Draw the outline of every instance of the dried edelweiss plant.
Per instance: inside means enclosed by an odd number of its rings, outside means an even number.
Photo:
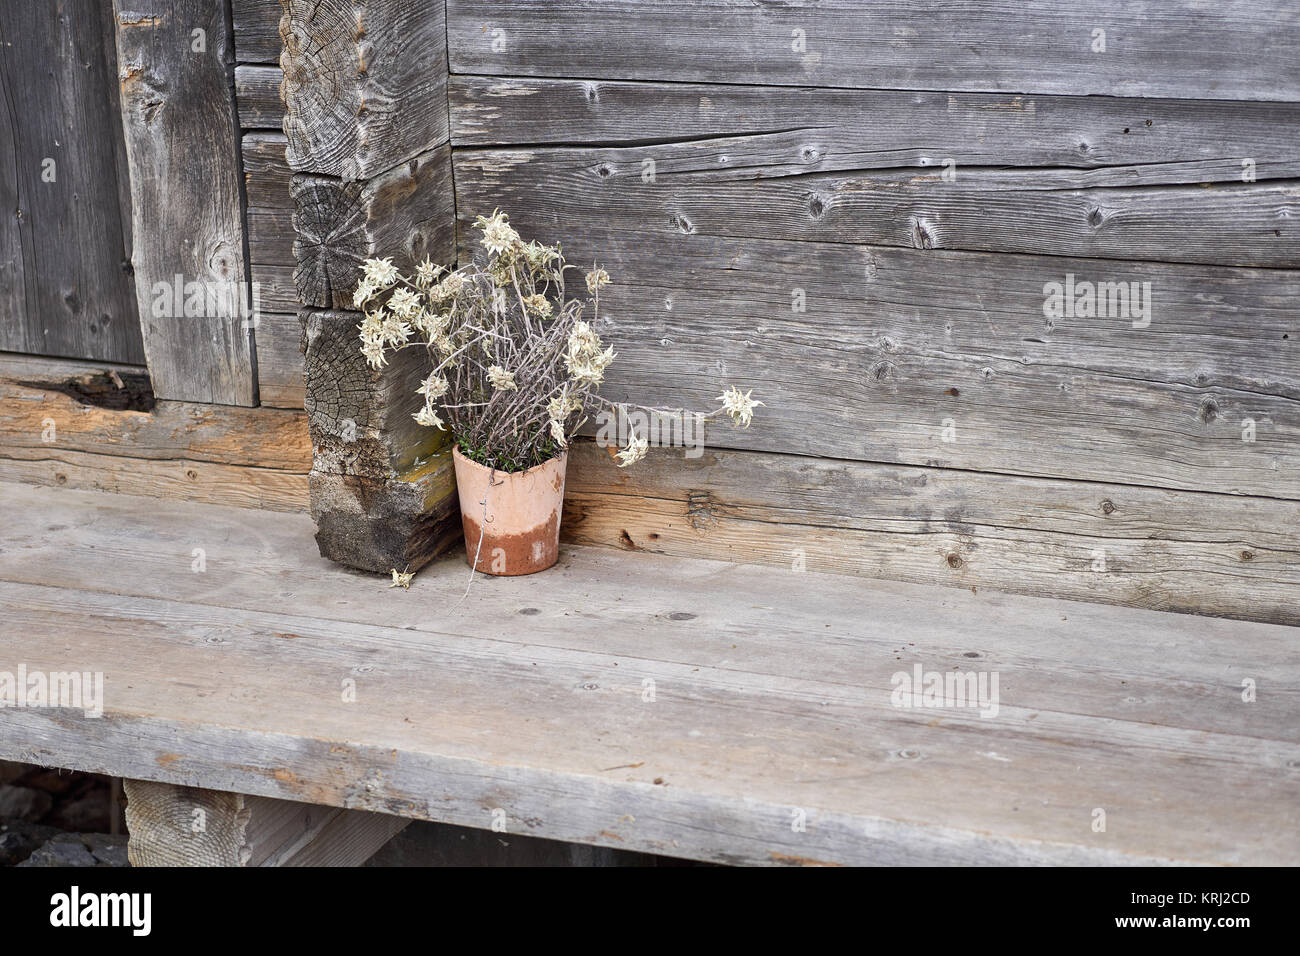
[[[362,353],[375,369],[384,366],[389,352],[412,346],[427,346],[434,368],[418,389],[426,401],[414,418],[422,425],[450,431],[464,455],[486,466],[513,473],[545,462],[566,448],[570,439],[597,410],[623,415],[630,408],[654,415],[687,415],[706,420],[725,412],[737,426],[748,427],[759,403],[733,385],[719,399],[721,407],[707,413],[607,402],[597,394],[616,352],[602,343],[594,327],[599,319],[600,290],[612,280],[602,267],[584,273],[593,315],[590,323],[582,318],[587,302],[567,295],[566,272],[581,271],[566,263],[559,247],[524,241],[500,211],[476,220],[483,257],[452,272],[425,259],[408,278],[387,259],[366,259],[353,302],[365,315],[359,327]],[[623,468],[645,457],[649,438],[632,434],[618,457]]]

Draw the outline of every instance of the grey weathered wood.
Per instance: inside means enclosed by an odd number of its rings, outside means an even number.
[[[455,215],[450,148],[446,143],[366,182],[347,182],[325,177],[294,175],[290,190],[293,204],[295,279],[300,301],[308,305],[353,309],[353,293],[360,280],[362,260],[373,256],[390,257],[406,272],[427,257],[438,263],[451,264],[455,248]]]
[[[297,314],[284,314],[264,311],[260,316],[256,334],[258,356],[259,396],[262,405],[282,408],[305,409],[304,375],[304,360],[301,349],[301,326]]]
[[[247,202],[246,214],[251,278],[258,290],[261,311],[296,315],[300,305],[294,277],[294,243],[293,212],[290,194],[290,173],[284,158],[285,140],[281,133],[255,132],[245,134],[241,143]],[[263,367],[267,360],[278,361],[281,355],[264,356],[259,349],[258,360],[259,387],[266,378]],[[301,359],[294,362],[301,379]]]
[[[241,148],[248,203],[251,208],[279,211],[291,209],[290,186],[291,174],[285,158],[286,139],[281,132],[253,131],[244,134],[241,141]],[[283,230],[292,239],[292,223]]]
[[[428,460],[391,477],[380,479],[349,473],[312,470],[309,482],[312,517],[316,524],[316,541],[321,555],[346,566],[382,573],[419,570],[434,558],[462,546],[461,518],[449,448],[432,453]]]
[[[586,144],[594,148],[678,144],[680,149],[659,160],[659,171],[674,174],[742,170],[758,178],[818,173],[907,168],[918,174],[942,169],[950,159],[958,172],[974,167],[1016,167],[1026,173],[1068,169],[1083,183],[1099,185],[1158,185],[1168,183],[1243,182],[1243,160],[1251,159],[1257,180],[1294,178],[1300,170],[1296,154],[1300,104],[1062,96],[836,89],[471,76],[452,76],[448,85],[454,146]]]
[[[708,450],[700,458],[686,458],[680,449],[656,449],[634,469],[618,469],[607,450],[582,441],[570,451],[563,530],[566,540],[627,550],[831,572],[983,590],[990,588],[1042,596],[1300,625],[1295,595],[1300,591],[1300,502],[1143,488],[1138,486],[1052,480],[737,451]]]
[[[231,0],[231,6],[237,56],[240,63],[249,64],[277,64],[281,53],[282,45],[279,31],[281,12],[278,0]]]
[[[749,430],[737,431],[724,421],[708,429],[710,446],[1293,498],[1300,498],[1299,332],[1292,303],[1300,290],[1296,272],[894,249],[826,243],[725,239],[699,235],[666,237],[609,230],[593,197],[582,206],[517,202],[506,207],[525,236],[564,241],[572,262],[602,261],[616,280],[606,292],[607,337],[619,350],[602,395],[671,407],[710,407],[724,384],[737,383],[768,403]],[[1071,275],[1092,281],[1150,282],[1154,304],[1149,328],[1134,329],[1130,318],[1045,318],[1044,285]],[[463,239],[471,216],[493,205],[477,201],[479,171],[463,163],[456,171]],[[804,290],[806,312],[793,312],[795,290]]]
[[[326,310],[305,310],[301,315],[305,369],[306,408],[312,436],[314,469],[377,479],[388,479],[409,468],[445,444],[442,432],[416,424],[412,417],[422,407],[424,399],[415,390],[432,367],[426,349],[418,346],[398,351],[382,369],[373,369],[361,355],[357,328],[361,313]]]
[[[541,5],[529,0],[447,0],[448,43],[453,73],[744,83],[772,85],[1111,95],[1242,100],[1300,100],[1300,65],[1293,40],[1300,29],[1300,11],[1259,0],[1236,0],[1209,8],[1189,0],[1144,0],[1119,6],[1104,0],[1050,0],[1031,7],[966,3],[954,0],[924,5],[863,3],[859,0],[791,0],[777,4],[726,0],[616,0],[595,5],[581,0],[558,0]],[[1094,52],[1094,30],[1105,30],[1105,52]]]
[[[133,499],[49,492],[41,511],[56,524],[33,537],[0,527],[1,605],[5,619],[22,623],[0,649],[0,669],[104,671],[106,716],[91,720],[70,709],[8,709],[0,757],[267,796],[489,828],[499,807],[507,832],[731,863],[1294,863],[1300,856],[1289,769],[1300,757],[1294,629],[1197,617],[642,555],[572,548],[541,589],[532,579],[482,581],[449,616],[446,595],[462,592],[466,568],[459,558],[429,567],[407,593],[311,562],[296,572],[305,518],[271,514],[251,526],[239,512],[193,505],[145,506]],[[891,704],[892,674],[933,669],[999,673],[999,714],[983,718],[969,708],[905,710]],[[189,549],[232,525],[241,529],[224,561],[209,556],[207,575],[189,573]],[[101,560],[108,543],[135,566],[177,564],[173,573],[118,575]],[[285,557],[273,596],[246,561],[261,551]],[[27,582],[39,562],[57,559],[74,588]],[[100,534],[100,549],[68,549],[65,541]],[[252,594],[276,610],[232,609]],[[1244,678],[1258,682],[1257,700],[1242,703]],[[1106,831],[1091,829],[1096,807],[1107,812]],[[341,702],[345,681],[353,681],[355,702]],[[98,518],[93,525],[75,519],[88,506]]]
[[[282,72],[278,66],[241,65],[235,68],[235,93],[240,125],[245,129],[272,129],[278,131],[282,129],[284,107],[281,95]],[[269,8],[275,8],[275,3],[264,0]],[[239,37],[237,32],[236,38],[237,46]]]
[[[446,54],[443,4],[437,0],[379,0],[361,7],[340,1],[282,0],[284,132],[288,167],[300,174],[292,178],[294,276],[298,300],[307,305],[351,308],[361,260],[372,255],[393,257],[406,269],[427,256],[443,264],[454,259],[455,229],[446,101]],[[459,524],[451,468],[445,460],[425,461],[445,444],[445,436],[412,422],[418,406],[414,390],[427,369],[427,357],[413,349],[380,372],[369,369],[359,354],[356,312],[304,311],[304,391],[313,440],[312,509],[321,554],[336,561],[371,570],[420,566],[455,543]],[[261,224],[279,232],[276,216],[263,214]],[[267,260],[282,254],[267,238]],[[267,183],[276,183],[274,166],[267,164]]]
[[[259,400],[264,405],[302,409],[304,405],[301,329],[297,316],[300,305],[294,279],[292,203],[289,192],[290,174],[284,155],[286,140],[280,132],[246,132],[241,143],[247,202],[246,219],[249,245],[250,275],[258,291],[261,311],[255,331],[258,363]]]
[[[580,215],[626,232],[876,244],[894,246],[1294,268],[1300,263],[1300,188],[1293,183],[1127,186],[1128,166],[1097,170],[1039,169],[961,169],[950,183],[940,168],[808,173],[787,166],[808,145],[807,137],[777,136],[769,146],[770,176],[754,154],[732,163],[733,140],[724,138],[628,148],[559,148],[535,150],[456,151],[458,211],[502,208],[521,216],[539,211],[555,222]],[[647,162],[653,163],[654,181],[646,181]],[[1239,160],[1222,164],[1240,174]]]
[[[360,7],[348,0],[281,0],[285,11],[280,29],[284,44],[281,60],[289,166],[296,171],[353,179],[368,179],[447,141],[446,46],[443,0],[374,0]]]
[[[284,314],[292,314],[300,305],[294,279],[294,271],[291,266],[269,265],[253,263],[250,273],[258,291],[260,302],[261,314],[265,315],[268,311]],[[261,358],[259,354],[259,380]]]
[[[423,401],[414,390],[429,371],[429,358],[421,347],[398,351],[383,369],[373,370],[360,355],[357,328],[359,312],[308,310],[302,314],[305,400],[312,441],[311,503],[321,554],[337,562],[374,571],[420,567],[458,543],[460,520],[451,461],[446,449],[447,434],[416,424],[412,417]]]
[[[129,856],[132,866],[230,866],[235,867],[360,866],[410,822],[398,817],[149,781],[128,779],[125,783],[128,799]]]
[[[99,4],[6,4],[0,15],[0,209],[0,350],[130,363],[144,362],[139,320],[129,270],[129,204],[123,208],[116,157],[122,149],[112,21]]]
[[[180,274],[184,283],[220,282],[225,288],[246,288],[245,243],[239,175],[239,138],[230,79],[233,57],[225,5],[196,0],[118,0],[115,4],[123,118],[132,189],[135,281],[147,359],[156,394],[167,399],[237,405],[257,404],[251,323],[239,315],[175,316],[153,314],[160,289],[171,289]],[[204,52],[193,51],[193,30],[204,30]]]
[[[278,575],[293,583],[293,595],[305,615],[361,625],[404,627],[422,612],[417,597],[415,609],[372,597],[393,597],[385,574],[364,597],[339,593],[337,570],[326,570],[310,550],[296,546],[310,530],[301,514],[270,514],[250,528],[247,510],[176,502],[151,502],[146,506],[129,498],[68,491],[58,494],[62,528],[49,528],[50,491],[10,484],[2,487],[21,507],[0,541],[22,541],[31,546],[0,553],[0,579],[29,584],[47,583],[55,567],[64,566],[79,581],[99,582],[86,587],[160,599],[177,599],[177,584],[170,572],[178,554],[185,553],[197,523],[224,545],[219,579],[204,579],[184,586],[180,599],[257,612],[285,612],[284,595],[267,589],[266,579]],[[574,545],[559,566],[570,572],[573,560],[584,557],[582,574],[600,575],[602,567],[609,576],[590,597],[613,596],[593,607],[607,629],[610,652],[632,652],[641,640],[646,623],[662,610],[663,594],[654,591],[660,581],[673,580],[678,610],[705,600],[710,588],[703,565],[719,569],[719,562],[684,561],[640,552],[619,553]],[[564,574],[564,589],[548,594],[534,587],[522,593],[523,605],[504,599],[494,578],[478,578],[490,590],[480,595],[475,587],[458,611],[472,617],[431,616],[419,629],[440,631],[470,621],[491,633],[518,627],[519,606],[537,607],[537,615],[549,620],[573,611],[577,598],[567,590],[572,581]],[[1180,707],[1170,706],[1172,697],[1124,701],[1152,719],[1165,707],[1164,722],[1189,728],[1218,719],[1232,733],[1248,733],[1260,716],[1251,712],[1223,714],[1212,698],[1185,699]],[[877,606],[876,597],[923,595],[934,608],[917,626],[927,625],[951,600],[966,600],[969,587],[939,588],[844,578],[844,601],[850,603],[853,593],[870,597],[862,614]],[[125,589],[102,578],[100,545],[107,534],[127,542],[145,533],[157,546],[133,558],[141,570]],[[1085,489],[1071,502],[1058,499],[1042,510],[1036,502],[1052,499],[1050,487],[1030,494],[1034,525],[1059,530],[1070,528],[1068,512],[1092,509]],[[789,663],[799,675],[820,666],[816,660],[794,659],[793,652],[809,634],[799,622],[776,615],[765,621],[766,633],[792,655]],[[782,569],[745,567],[723,581],[739,580],[750,571],[767,583],[785,581],[836,588],[814,564],[796,578],[790,561]],[[1085,648],[1088,637],[1053,628],[1036,638],[1024,634],[1022,648],[1053,653],[1058,642],[1067,640],[1071,652]],[[1012,601],[1002,612],[1011,620],[1017,610],[1044,603],[1000,594],[981,587],[977,594],[992,603]],[[1144,674],[1161,658],[1159,646],[1134,646],[1130,664]],[[769,595],[798,609],[802,584],[793,588],[777,585]],[[1192,637],[1207,619],[1195,616],[1154,617],[1183,623]],[[1160,508],[1149,497],[1121,500],[1126,509]],[[441,577],[440,565],[417,578],[411,593]],[[1074,606],[1081,613],[1122,615],[1123,608]],[[888,470],[880,468],[874,479],[885,497],[899,494],[888,489]],[[854,652],[853,645],[837,643],[825,651],[829,658]],[[637,574],[657,565],[665,572],[637,583]],[[140,507],[148,507],[151,517],[133,531]],[[771,497],[778,501],[786,479],[778,474]],[[871,631],[865,626],[841,633],[855,640]],[[689,574],[679,581],[668,569],[700,571],[698,579]],[[996,515],[1000,519],[1013,513],[1015,503],[1008,501]],[[538,634],[544,646],[555,646],[557,635]],[[1080,688],[1079,704],[1093,701],[1090,689]],[[990,476],[974,475],[973,495]],[[954,475],[952,488],[962,498],[961,475]],[[762,505],[759,498],[753,504],[737,504],[737,513]],[[1287,729],[1288,739],[1300,738],[1300,726]],[[655,496],[653,476],[646,483],[649,495]],[[1042,690],[1050,688],[1050,676],[1042,675]],[[1212,670],[1197,671],[1199,680],[1211,676]],[[738,618],[733,630],[743,631],[746,623]],[[715,612],[722,619],[729,611],[719,606]],[[712,593],[725,595],[727,587],[717,586]],[[899,480],[907,478],[903,470],[894,471]],[[1295,634],[1295,628],[1279,628],[1281,632]],[[713,506],[714,517],[725,517]],[[858,622],[877,623],[865,616]]]

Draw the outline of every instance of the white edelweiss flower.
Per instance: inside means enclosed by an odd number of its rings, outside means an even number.
[[[612,362],[616,355],[612,346],[590,357],[590,364],[602,377],[604,372]]]
[[[600,351],[601,344],[599,338],[595,331],[584,321],[578,320],[571,330],[568,342],[568,354],[571,358],[580,359]]]
[[[363,344],[361,351],[367,362],[373,369],[381,369],[386,363],[386,359],[384,353],[383,345],[381,341],[368,341]]]
[[[388,301],[388,308],[395,314],[404,318],[409,318],[420,309],[421,301],[418,294],[406,288],[398,288],[393,292]]]
[[[599,289],[606,285],[610,284],[611,279],[608,273],[602,268],[597,268],[586,274],[586,282],[589,292],[593,294],[597,293]]]
[[[449,383],[447,379],[432,372],[416,391],[426,396],[426,401],[432,401],[443,397],[449,391]]]
[[[423,288],[427,288],[431,286],[441,272],[443,267],[435,264],[426,256],[424,260],[416,266],[416,283]]]
[[[644,458],[648,451],[648,439],[637,438],[634,436],[629,439],[628,447],[616,454],[619,460],[619,467],[626,467]]]
[[[445,430],[445,425],[431,405],[427,403],[423,408],[412,416],[417,423],[423,426],[432,427],[441,430]]]
[[[382,320],[382,326],[385,344],[395,346],[405,345],[409,340],[414,330],[409,325],[396,315],[388,314]]]
[[[615,356],[612,346],[602,352],[599,337],[585,321],[577,321],[571,331],[565,358],[567,371],[578,381],[590,385],[599,385],[603,380],[603,374]]]
[[[544,245],[534,240],[524,246],[522,250],[524,259],[533,271],[543,270],[550,262],[559,258],[560,253],[558,248]]]
[[[375,294],[377,290],[374,284],[368,278],[359,283],[354,293],[353,303],[356,308],[363,308]]]
[[[460,272],[454,272],[447,275],[438,285],[434,291],[439,291],[440,297],[446,298],[453,296],[461,291],[465,284],[465,278]]]
[[[366,280],[376,287],[386,287],[392,285],[399,277],[399,270],[392,264],[391,257],[381,259],[365,259],[363,269]]]
[[[567,441],[564,434],[563,424],[559,421],[552,419],[549,424],[552,437],[562,448],[567,446]]]
[[[736,426],[748,428],[752,420],[753,409],[761,406],[765,407],[763,403],[751,399],[752,390],[742,393],[736,386],[732,386],[717,399],[722,402],[726,413],[731,417]]]
[[[515,248],[521,244],[521,238],[514,228],[508,224],[508,216],[497,210],[491,217],[479,217],[476,221],[476,226],[482,233],[481,246],[490,253],[497,254]]]
[[[552,303],[541,293],[536,293],[523,298],[524,306],[531,312],[543,318],[549,318],[553,311]]]
[[[579,410],[582,406],[582,401],[568,394],[567,385],[562,388],[561,394],[552,397],[548,404],[548,414],[551,419],[562,422],[571,414]]]
[[[489,381],[495,390],[517,390],[517,385],[513,373],[510,372],[498,365],[491,365],[488,370],[488,375]]]

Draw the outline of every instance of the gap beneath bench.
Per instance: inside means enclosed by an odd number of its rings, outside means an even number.
[[[567,547],[557,568],[536,577],[473,580],[460,557],[429,565],[406,592],[319,559],[307,516],[0,482],[6,522],[0,533],[0,672],[103,671],[104,715],[96,720],[71,709],[12,708],[0,714],[0,758],[487,829],[504,820],[505,832],[717,862],[783,864],[1155,863],[1294,864],[1300,861],[1300,631],[1288,627],[587,548]],[[894,674],[972,672],[999,677],[997,715],[964,706],[895,707]],[[1256,682],[1257,700],[1241,699],[1245,679]]]

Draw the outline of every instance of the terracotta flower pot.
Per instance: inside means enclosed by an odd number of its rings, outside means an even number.
[[[526,471],[513,473],[492,470],[466,457],[455,446],[453,456],[468,561],[480,572],[503,576],[524,575],[547,569],[557,562],[559,551],[559,535],[567,459],[566,452]]]

